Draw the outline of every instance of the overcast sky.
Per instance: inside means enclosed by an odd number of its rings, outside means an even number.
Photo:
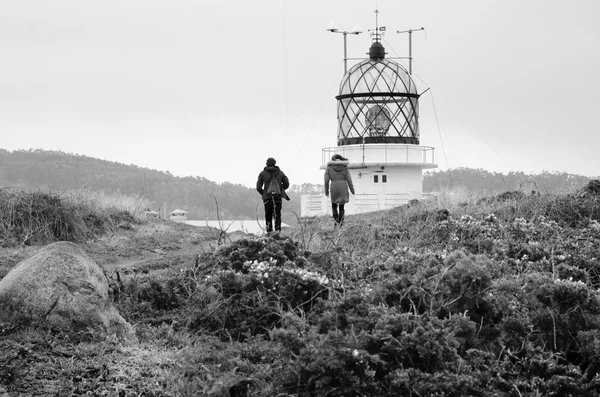
[[[201,176],[217,182],[227,181],[252,186],[267,157],[274,156],[293,184],[322,182],[321,149],[337,145],[336,95],[343,72],[343,35],[326,32],[332,21],[339,30],[351,30],[357,25],[366,33],[348,37],[348,57],[365,57],[372,40],[367,31],[375,27],[375,8],[379,8],[379,24],[388,30],[382,41],[389,57],[408,57],[408,34],[396,34],[398,30],[426,28],[412,34],[413,74],[420,96],[421,145],[433,146],[439,169],[470,167],[499,172],[520,171],[528,173],[555,171],[591,176],[600,176],[600,93],[600,0],[379,0],[375,1],[319,0],[0,0],[0,147],[11,150],[33,148],[56,150],[167,171],[178,176]]]

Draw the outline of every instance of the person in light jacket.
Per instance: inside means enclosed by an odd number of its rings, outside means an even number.
[[[348,160],[336,153],[328,163],[324,176],[324,182],[325,194],[328,198],[331,192],[332,212],[336,227],[340,227],[343,223],[344,217],[344,205],[349,202],[349,194],[348,189],[354,196],[355,192],[350,173],[348,169]]]

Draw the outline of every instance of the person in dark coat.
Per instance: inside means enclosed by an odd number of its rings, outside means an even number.
[[[349,161],[339,154],[332,155],[332,160],[327,163],[327,167],[324,176],[324,182],[325,194],[328,198],[331,192],[332,214],[337,227],[343,225],[344,216],[345,212],[344,205],[349,202],[349,189],[354,196],[355,192],[350,173],[348,169]]]
[[[259,175],[256,185],[256,189],[262,196],[265,211],[266,229],[267,233],[271,233],[273,230],[273,216],[275,219],[275,231],[280,232],[281,230],[281,220],[282,198],[290,199],[284,191],[289,187],[289,182],[288,178],[285,174],[276,164],[276,159],[269,157],[263,170]],[[281,193],[279,194],[270,194],[267,189],[273,177],[279,185]]]

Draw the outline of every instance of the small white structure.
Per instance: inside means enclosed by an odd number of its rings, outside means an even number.
[[[231,233],[240,231],[246,233],[257,235],[265,234],[266,230],[265,220],[191,220],[184,222],[187,224],[198,227],[211,227]],[[290,227],[288,224],[282,223],[282,228]]]
[[[187,216],[188,212],[184,210],[178,209],[176,209],[169,213],[169,220],[176,222],[183,223],[187,222]]]
[[[154,218],[159,218],[159,212],[152,210],[147,210],[144,214],[147,219]]]
[[[344,207],[347,215],[387,209],[408,203],[411,199],[421,199],[424,195],[422,191],[422,169],[435,168],[434,148],[420,145],[418,110],[418,100],[420,95],[408,71],[396,62],[385,59],[385,49],[379,41],[379,35],[375,34],[368,58],[355,65],[343,76],[337,97],[338,147],[323,148],[321,169],[325,170],[333,154],[340,154],[350,162],[348,167],[354,184],[356,195],[350,197],[350,202]],[[332,213],[329,199],[323,195],[301,195],[301,217],[321,216]]]

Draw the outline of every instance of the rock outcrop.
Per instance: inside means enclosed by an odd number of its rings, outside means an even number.
[[[116,335],[128,339],[134,338],[133,328],[118,312],[109,299],[108,288],[108,281],[100,266],[90,259],[77,245],[67,242],[58,242],[45,247],[32,257],[21,262],[0,281],[0,321],[42,324],[63,329],[76,330],[86,330],[91,329]]]

